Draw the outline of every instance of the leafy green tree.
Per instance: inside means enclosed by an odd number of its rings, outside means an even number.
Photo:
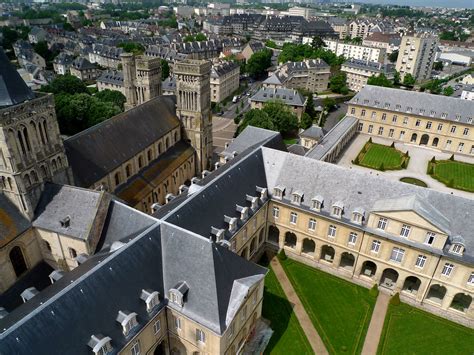
[[[74,76],[67,74],[69,75],[61,75],[56,77],[50,84],[43,87],[41,91],[49,92],[55,94],[68,94],[83,93],[87,93],[87,86],[78,78]]]
[[[311,46],[314,48],[312,49],[318,49],[326,46],[325,42],[318,36],[313,37],[313,38]]]
[[[164,80],[169,77],[170,72],[170,68],[168,63],[165,59],[161,59],[161,79]]]
[[[385,87],[393,87],[393,85],[392,81],[387,78],[382,72],[379,76],[373,75],[368,79],[367,84],[370,85]]]
[[[352,39],[351,42],[352,43],[357,45],[361,45],[363,41],[361,37],[356,37]]]
[[[317,113],[314,106],[314,101],[313,96],[310,92],[307,96],[306,107],[305,112],[310,116],[312,120],[316,118]]]
[[[337,103],[335,99],[329,97],[325,97],[322,102],[325,109],[328,111],[332,109],[336,106]]]
[[[343,56],[338,56],[329,50],[322,48],[314,48],[307,44],[299,44],[285,43],[279,55],[278,60],[281,64],[290,61],[301,61],[305,59],[315,59],[319,58],[323,59],[326,63],[333,67],[340,65],[346,60]]]
[[[283,133],[290,133],[296,131],[298,128],[298,119],[292,110],[286,105],[280,101],[270,101],[265,104],[262,110],[269,116],[275,125],[275,129]]]
[[[441,88],[442,82],[442,81],[438,79],[433,79],[435,80],[432,80],[423,85],[422,88],[424,90],[428,90],[430,93],[435,94],[440,94],[442,91],[442,86]]]
[[[403,85],[410,87],[412,87],[415,83],[415,79],[410,73],[406,73],[403,79]]]
[[[113,103],[114,105],[118,107],[122,110],[124,109],[124,105],[126,101],[126,98],[121,92],[113,90],[105,89],[95,94],[95,97],[100,100],[100,101]]]
[[[331,77],[329,86],[331,91],[341,94],[346,94],[350,91],[349,90],[347,86],[346,81],[347,78],[345,73],[341,72],[337,74],[336,74]]]
[[[394,77],[393,79],[394,85],[399,85],[401,81],[400,73],[397,71],[394,72]]]
[[[434,63],[433,68],[434,70],[439,71],[443,70],[443,66],[444,67],[442,62],[440,61],[438,61]]]
[[[454,89],[450,86],[446,86],[448,87],[445,87],[443,91],[443,95],[447,96],[451,96],[454,92]]]
[[[49,50],[48,45],[46,41],[40,41],[34,45],[34,51],[42,57],[44,58],[47,65],[48,69],[52,69],[52,62],[54,59],[59,53],[59,51],[51,52],[53,51]]]
[[[137,55],[143,54],[145,50],[145,48],[142,44],[135,42],[123,42],[119,44],[118,45],[119,48],[123,48],[124,51],[130,53]]]
[[[255,109],[251,109],[246,113],[242,122],[239,126],[238,131],[239,133],[244,130],[248,126],[252,126],[271,130],[275,130],[275,126],[271,118],[262,110]]]
[[[306,129],[312,126],[313,122],[313,118],[306,112],[304,112],[301,118],[300,123],[300,128],[305,129]]]
[[[271,40],[267,40],[265,43],[265,46],[271,48],[277,48],[277,46],[275,42]]]
[[[200,32],[201,33],[199,33],[195,36],[195,40],[198,41],[206,41],[207,39],[206,35]]]
[[[254,53],[249,59],[246,65],[246,71],[254,78],[258,78],[262,77],[266,73],[266,69],[271,66],[272,51],[265,48],[264,50]]]
[[[398,51],[394,51],[388,55],[388,59],[391,63],[395,63],[397,61],[399,53]]]

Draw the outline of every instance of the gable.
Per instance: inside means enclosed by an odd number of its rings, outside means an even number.
[[[420,215],[413,211],[396,211],[394,212],[374,212],[379,216],[385,217],[389,219],[396,220],[400,221],[400,222],[404,223],[434,232],[438,234],[446,234],[447,232],[442,230],[436,226]]]

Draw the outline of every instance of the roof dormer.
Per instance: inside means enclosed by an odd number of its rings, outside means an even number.
[[[88,345],[92,350],[95,355],[105,355],[111,352],[113,349],[111,345],[111,341],[112,339],[110,337],[101,335],[102,334],[99,334],[95,335],[91,335],[91,337],[88,343]]]
[[[60,279],[64,276],[64,272],[60,270],[53,270],[49,275],[49,276],[51,283],[52,284]]]
[[[260,199],[262,203],[266,201],[268,197],[268,189],[263,187],[256,186],[256,192],[260,194]]]
[[[181,307],[184,305],[186,296],[189,290],[189,288],[186,282],[184,281],[179,281],[174,287],[169,290],[169,299],[171,303],[177,305]]]
[[[237,223],[238,219],[234,217],[231,217],[224,215],[224,221],[226,224],[227,222],[229,226],[228,229],[230,233],[234,233],[237,229]]]
[[[242,222],[245,222],[248,218],[248,207],[244,207],[239,205],[236,205],[236,209],[240,214],[240,218]]]
[[[259,198],[254,196],[248,195],[246,195],[246,201],[250,202],[251,206],[251,210],[254,211],[258,209],[258,202]]]
[[[312,198],[312,200],[311,209],[319,212],[323,207],[324,202],[324,198],[320,195],[318,195]]]
[[[363,208],[359,207],[358,207],[356,208],[355,208],[352,214],[352,222],[361,225],[363,222],[363,220],[365,216],[365,211]]]
[[[294,191],[292,194],[292,198],[291,203],[292,203],[296,205],[300,205],[302,203],[303,199],[303,192],[299,191]]]
[[[450,247],[449,251],[450,253],[462,256],[465,250],[465,241],[463,237],[459,235],[452,238],[452,244]]]
[[[138,323],[136,319],[137,314],[134,312],[123,311],[119,311],[117,315],[116,321],[122,326],[122,331],[125,337],[129,335],[131,330],[138,325]]]
[[[338,218],[341,218],[343,213],[344,206],[342,201],[336,201],[333,205],[332,204],[331,215]]]
[[[151,312],[160,302],[159,297],[159,292],[150,290],[142,289],[141,296],[140,294],[140,299],[144,301],[146,305],[147,312]]]
[[[211,226],[211,238],[217,242],[218,242],[223,239],[223,238],[225,234],[225,229],[221,229]]]
[[[273,197],[281,200],[283,198],[285,191],[285,187],[283,186],[275,186],[273,190]]]

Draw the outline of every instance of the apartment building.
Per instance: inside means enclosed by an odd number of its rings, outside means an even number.
[[[367,85],[355,96],[348,102],[348,114],[359,119],[358,132],[384,137],[402,142],[425,146],[447,152],[474,156],[474,102],[446,96],[378,87]]]
[[[401,37],[397,34],[375,32],[372,33],[363,40],[362,44],[365,46],[381,48],[385,49],[387,54],[391,54],[393,51],[398,50],[401,42]]]
[[[435,58],[437,47],[439,43],[437,37],[429,34],[415,34],[410,36],[403,36],[401,42],[399,53],[396,65],[396,69],[400,74],[402,80],[408,72],[414,77],[416,81],[421,81],[430,79],[433,65]]]
[[[239,88],[240,82],[240,67],[237,63],[230,61],[223,61],[221,62],[217,62],[212,65],[210,77],[211,95],[211,102],[219,103],[232,95]]]
[[[387,51],[383,48],[371,47],[361,45],[357,45],[349,43],[345,43],[340,41],[334,40],[325,40],[327,48],[339,56],[341,55],[348,59],[352,58],[360,60],[367,60],[373,62],[383,62]]]
[[[388,79],[392,79],[395,71],[394,65],[355,59],[350,59],[341,65],[341,72],[346,73],[347,79],[347,85],[350,90],[358,92],[366,85],[369,78],[373,76],[378,76],[383,73]]]
[[[250,98],[251,108],[254,109],[262,109],[264,105],[268,102],[276,101],[280,101],[286,105],[294,112],[296,116],[300,119],[305,110],[306,106],[306,100],[298,91],[293,89],[279,88],[271,88],[263,87],[256,93]]]

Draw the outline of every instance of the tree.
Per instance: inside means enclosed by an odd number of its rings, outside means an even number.
[[[137,55],[143,54],[145,50],[145,48],[142,44],[135,42],[121,42],[123,43],[119,43],[118,46],[119,48],[123,48],[124,51],[130,53]]]
[[[410,73],[406,73],[403,79],[403,85],[411,87],[415,84],[415,79]]]
[[[363,41],[361,37],[356,37],[351,40],[352,44],[361,45]]]
[[[69,94],[82,93],[87,93],[87,86],[78,78],[74,76],[67,74],[69,75],[61,75],[56,77],[50,84],[43,87],[42,90],[48,92],[55,94],[65,93]]]
[[[435,79],[428,82],[422,86],[422,89],[427,90],[431,93],[434,94],[440,94],[442,91],[442,86],[441,88],[442,82],[442,81],[438,79]]]
[[[399,85],[401,81],[400,75],[401,74],[397,71],[394,72],[394,77],[393,79],[394,85]]]
[[[311,118],[313,121],[316,117],[317,113],[314,106],[314,101],[313,96],[310,92],[307,96],[306,107],[305,111]]]
[[[271,66],[272,51],[265,48],[264,50],[254,53],[249,59],[246,65],[246,70],[252,78],[260,78],[266,73],[266,69]]]
[[[198,33],[195,37],[195,41],[206,41],[207,39],[206,35],[200,32],[201,33]]]
[[[164,80],[169,77],[170,71],[169,65],[168,63],[165,59],[161,59],[161,79]]]
[[[438,61],[434,63],[433,68],[434,70],[438,71],[442,71],[444,66],[443,67],[443,63],[440,61]]]
[[[275,129],[284,134],[292,133],[298,129],[298,119],[292,110],[286,105],[280,101],[268,101],[264,106],[262,110],[264,112],[269,116],[273,123],[275,127]]]
[[[450,86],[448,86],[443,89],[443,95],[447,96],[451,96],[454,92],[454,89]]]
[[[95,97],[99,100],[104,102],[108,102],[112,103],[117,106],[122,110],[124,109],[124,105],[126,101],[126,98],[121,92],[113,90],[105,89],[95,94]]]
[[[300,128],[305,129],[307,129],[312,126],[313,122],[313,118],[306,112],[304,112],[301,118],[300,123]]]
[[[265,43],[265,46],[271,48],[277,48],[277,46],[275,42],[271,40],[267,40]]]
[[[370,85],[385,87],[393,87],[393,82],[386,77],[384,73],[380,73],[378,76],[374,75],[373,75],[368,79],[367,84]]]
[[[326,46],[325,42],[318,36],[314,36],[316,37],[313,37],[312,43],[311,45],[313,49],[318,49]]]
[[[337,103],[335,99],[329,97],[325,97],[322,102],[324,107],[326,111],[330,111],[331,110],[335,107]]]
[[[54,59],[59,53],[59,51],[52,52],[48,47],[48,45],[46,41],[40,41],[34,45],[34,51],[42,57],[44,58],[47,65],[48,69],[52,69],[52,62]]]
[[[344,94],[348,94],[349,90],[346,84],[346,74],[342,72],[336,74],[331,77],[329,86],[330,90],[336,93]]]
[[[395,63],[397,61],[399,53],[398,51],[393,51],[392,53],[388,55],[388,59],[391,63]]]
[[[275,127],[271,118],[262,110],[252,109],[246,113],[242,122],[237,129],[239,133],[243,131],[247,126],[252,126],[271,130],[275,130]]]

